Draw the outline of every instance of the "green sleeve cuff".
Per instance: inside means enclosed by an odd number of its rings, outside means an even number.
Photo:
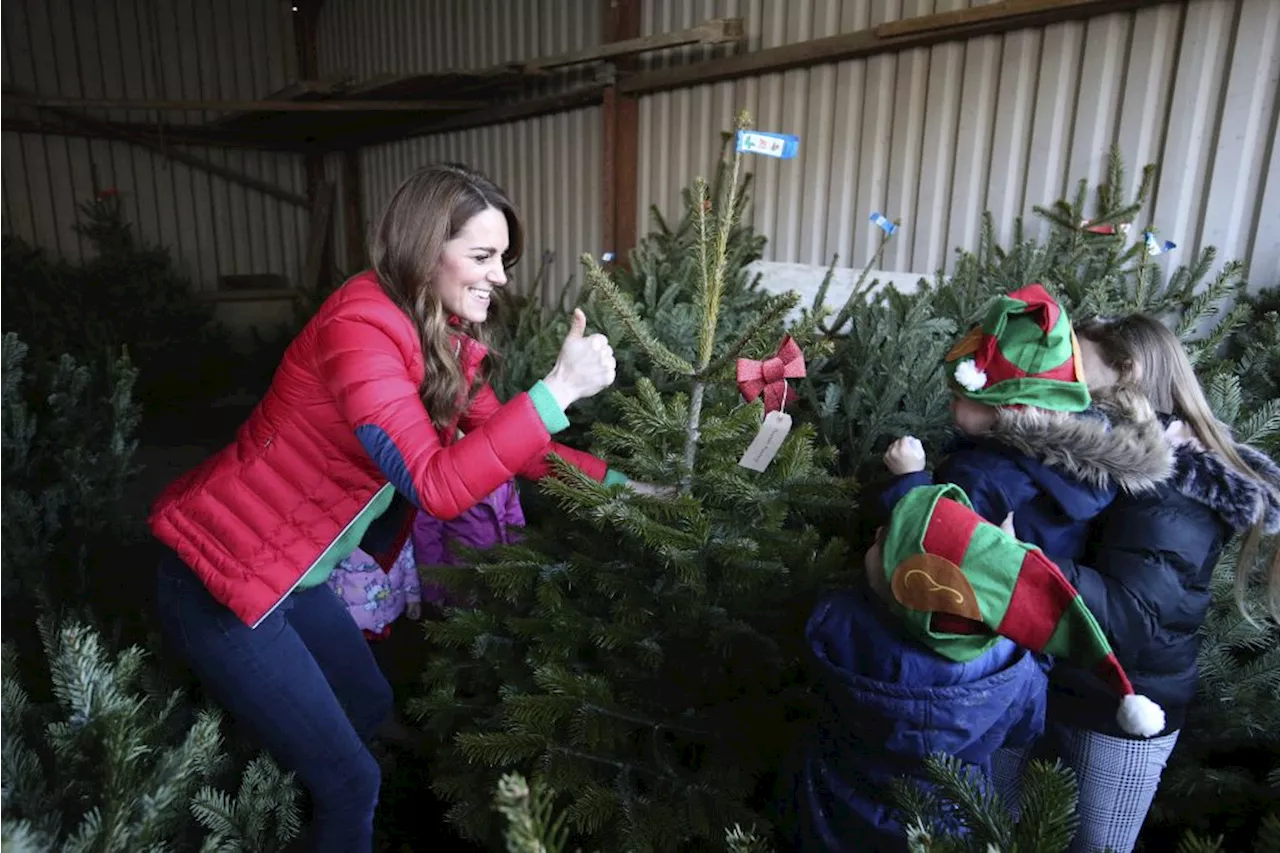
[[[553,395],[540,379],[528,392],[538,414],[549,433],[553,435],[569,427],[569,420]]]
[[[611,468],[608,468],[602,483],[606,486],[625,485],[630,482],[628,477],[621,472]]]

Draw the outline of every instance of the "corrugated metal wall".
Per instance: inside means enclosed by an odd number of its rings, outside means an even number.
[[[891,242],[881,267],[928,274],[951,260],[953,246],[973,247],[982,210],[991,210],[1004,236],[1016,218],[1073,190],[1079,177],[1096,181],[1104,172],[1109,146],[1118,142],[1135,184],[1142,164],[1161,163],[1149,220],[1186,257],[1204,245],[1216,245],[1222,257],[1249,261],[1254,285],[1280,284],[1280,149],[1275,144],[1280,74],[1280,3],[1275,0],[1193,0],[1149,9],[645,97],[640,103],[640,213],[644,222],[651,204],[667,215],[678,210],[680,188],[712,168],[720,134],[738,108],[749,108],[759,128],[800,135],[801,157],[787,162],[761,158],[752,164],[757,178],[754,224],[770,239],[767,260],[825,265],[836,252],[842,266],[864,266],[877,239],[866,216],[874,209],[903,220],[903,231]],[[642,35],[683,28],[710,17],[743,16],[752,50],[871,27],[887,21],[981,4],[965,0],[794,0],[785,4],[758,0],[644,0]],[[657,64],[681,61],[673,51]]]
[[[904,221],[881,266],[927,274],[950,260],[952,246],[973,246],[980,212],[989,208],[1006,235],[1015,217],[1070,190],[1078,177],[1099,178],[1110,144],[1118,142],[1136,180],[1139,165],[1161,161],[1150,221],[1186,255],[1209,243],[1252,264],[1254,284],[1280,283],[1280,151],[1275,144],[1280,74],[1280,4],[1271,0],[1192,0],[1145,10],[644,97],[640,113],[639,204],[642,224],[652,203],[667,215],[676,212],[680,189],[712,166],[720,134],[740,106],[752,111],[759,127],[800,134],[800,159],[752,162],[758,179],[754,223],[769,239],[768,260],[824,265],[837,252],[843,265],[864,264],[875,238],[865,217],[873,208]],[[295,78],[289,2],[245,0],[11,0],[3,5],[5,84],[71,97],[257,98]],[[204,289],[229,273],[281,272],[296,280],[304,252],[306,212],[123,144],[4,132],[4,230],[75,257],[83,248],[73,228],[78,203],[90,199],[95,185],[120,188],[143,235],[172,248]],[[527,286],[548,254],[550,285],[577,274],[580,252],[601,252],[601,110],[594,108],[494,127],[425,137],[361,151],[364,216],[373,219],[397,184],[417,166],[443,158],[470,161],[507,187],[527,215],[529,254],[516,273]],[[328,0],[320,19],[319,56],[322,76],[344,71],[359,79],[493,65],[598,44],[607,3],[600,0]],[[679,29],[712,17],[743,16],[753,49],[862,29],[886,20],[965,7],[972,0],[643,0],[643,34]],[[302,192],[305,184],[300,157],[213,149],[198,155]],[[730,49],[673,51],[651,62],[660,65]]]
[[[44,95],[74,98],[182,99],[254,99],[297,79],[289,2],[250,0],[6,0],[3,6],[4,83]],[[305,244],[306,211],[125,143],[11,132],[3,132],[3,231],[76,259],[87,249],[75,230],[79,205],[92,199],[96,189],[118,189],[129,217],[146,240],[170,248],[200,289],[215,289],[220,275],[276,273],[298,281]],[[184,152],[304,194],[305,182],[301,157],[279,153],[182,146]],[[93,117],[124,121],[202,122],[200,113],[145,114],[140,111],[93,111]]]
[[[514,271],[517,286],[526,290],[536,277],[544,255],[552,259],[543,281],[557,288],[580,271],[577,259],[583,252],[602,253],[601,239],[602,117],[597,107],[497,126],[435,135],[364,149],[361,153],[364,214],[372,221],[400,182],[420,166],[443,160],[463,161],[485,172],[508,191],[527,219],[526,256]],[[321,15],[318,48],[321,74],[350,71],[360,78],[475,69],[588,47],[601,41],[603,4],[595,0],[327,0]],[[329,164],[329,175],[338,178],[337,164]],[[340,264],[349,269],[343,245]]]

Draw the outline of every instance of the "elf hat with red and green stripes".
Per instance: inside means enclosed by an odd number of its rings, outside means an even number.
[[[1080,412],[1090,407],[1091,399],[1084,377],[1078,342],[1067,314],[1041,284],[1030,284],[999,299],[989,311],[982,325],[971,331],[946,357],[946,362],[957,362],[952,373],[958,392],[976,402],[991,406],[1026,405],[1066,412]]]
[[[1135,692],[1096,619],[1059,568],[1039,550],[1012,537],[974,512],[966,493],[958,486],[947,484],[914,488],[896,504],[883,542],[884,572],[891,594],[890,606],[903,620],[915,638],[943,656],[959,662],[971,661],[990,649],[1001,635],[1032,651],[1066,658],[1098,675],[1122,700],[1117,719],[1124,732],[1151,738],[1164,729],[1165,717],[1160,706]]]

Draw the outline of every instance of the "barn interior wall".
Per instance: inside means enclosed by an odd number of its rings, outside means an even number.
[[[197,290],[213,292],[225,276],[274,275],[295,284],[300,279],[306,240],[307,210],[124,142],[3,130],[3,232],[73,261],[84,257],[90,248],[75,226],[84,219],[81,208],[102,193],[116,193],[141,240],[168,248]],[[290,3],[251,0],[7,0],[3,5],[3,69],[5,85],[46,96],[93,99],[204,100],[258,99],[297,78]],[[305,178],[301,158],[289,153],[182,145],[174,149],[305,195]],[[117,121],[204,122],[215,114],[94,109],[92,117]]]

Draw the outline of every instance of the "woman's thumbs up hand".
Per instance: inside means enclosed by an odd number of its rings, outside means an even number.
[[[562,345],[557,361],[543,382],[563,409],[580,399],[591,397],[608,387],[614,382],[616,374],[616,360],[606,337],[602,334],[586,335],[586,318],[581,309],[575,309],[569,331]]]

